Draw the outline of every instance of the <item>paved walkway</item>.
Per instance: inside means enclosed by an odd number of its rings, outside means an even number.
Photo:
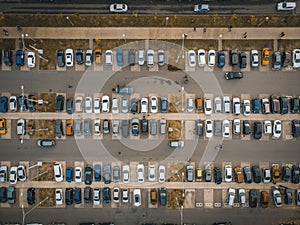
[[[23,34],[28,34],[31,38],[50,39],[94,39],[92,38],[108,39],[182,39],[182,34],[187,34],[187,39],[214,39],[231,40],[244,39],[243,37],[246,31],[247,36],[246,39],[265,40],[276,40],[280,39],[280,34],[282,31],[286,34],[281,39],[300,39],[300,27],[296,28],[261,28],[257,27],[249,28],[233,28],[231,32],[229,32],[228,28],[207,28],[205,33],[203,27],[197,28],[195,32],[193,27],[185,28],[166,28],[162,27],[158,28],[126,27],[92,28],[88,27],[61,27],[57,28],[53,27],[23,27]],[[21,33],[14,27],[2,27],[9,31],[9,36],[3,36],[0,38],[21,38]]]

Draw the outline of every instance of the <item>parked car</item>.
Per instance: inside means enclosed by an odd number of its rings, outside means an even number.
[[[102,112],[106,112],[109,113],[110,109],[110,107],[109,96],[105,95],[102,97]]]
[[[144,64],[144,60],[145,62],[144,57],[144,53],[145,51],[141,49],[139,50],[138,51],[138,64],[141,66],[145,65]]]
[[[123,183],[129,183],[130,179],[130,169],[129,165],[123,165],[122,170],[123,179]]]
[[[104,182],[105,184],[109,184],[111,181],[111,170],[110,165],[104,165],[103,174]]]
[[[282,2],[278,2],[276,6],[277,11],[290,11],[295,10],[296,6],[296,2],[290,2],[284,1]]]
[[[141,101],[141,113],[143,114],[147,114],[148,112],[148,99],[146,98],[142,98]]]
[[[193,182],[194,176],[194,169],[192,165],[187,165],[186,168],[186,180],[189,182]]]
[[[209,12],[209,5],[207,4],[196,4],[198,5],[194,5],[194,12],[205,13]]]
[[[22,50],[17,50],[16,53],[16,65],[19,66],[24,66],[25,56],[25,52]]]
[[[60,163],[55,163],[54,166],[54,177],[56,182],[62,182],[63,180],[63,173],[62,168]]]
[[[147,51],[147,65],[150,69],[151,68],[154,66],[154,50],[150,49],[148,50]]]
[[[221,184],[222,180],[222,173],[220,168],[216,167],[214,169],[214,179],[216,184]]]
[[[237,183],[242,183],[243,181],[243,175],[241,167],[235,167],[234,170],[235,175],[235,179]]]
[[[63,50],[58,50],[56,55],[57,65],[59,67],[64,67],[65,65],[65,54]]]
[[[269,183],[271,180],[271,170],[267,168],[263,168],[262,171],[262,181],[265,183]]]
[[[26,179],[26,175],[25,166],[23,165],[19,165],[17,168],[17,176],[19,181],[24,182],[25,182],[27,178]]]
[[[75,170],[75,182],[82,182],[82,168],[80,167],[76,167]]]
[[[98,188],[94,188],[93,193],[93,205],[98,206],[99,206],[101,202],[100,197],[100,189]]]
[[[134,206],[138,207],[141,206],[141,190],[139,189],[134,189],[133,194],[133,198]]]
[[[189,50],[188,53],[188,62],[190,67],[195,67],[196,65],[196,54],[194,50]]]
[[[102,49],[98,48],[94,50],[95,63],[98,64],[102,64]],[[118,55],[118,50],[117,53]]]
[[[66,106],[66,110],[68,114],[73,114],[73,98],[67,98]]]
[[[208,53],[208,66],[213,67],[215,64],[215,50],[209,50]]]
[[[164,66],[165,62],[165,55],[164,50],[158,50],[158,65],[160,66]]]
[[[272,171],[272,182],[275,184],[279,182],[280,180],[280,176],[281,176],[279,164],[272,164],[271,173]]]
[[[281,121],[279,120],[275,120],[273,124],[273,133],[272,137],[273,139],[277,139],[281,137],[281,132],[282,128]]]
[[[105,64],[109,66],[111,66],[113,63],[113,54],[112,50],[106,50],[105,55]]]
[[[159,191],[159,204],[162,206],[166,206],[167,202],[167,192],[166,188],[160,188]]]
[[[90,203],[92,195],[91,197],[91,187],[85,187],[84,190],[84,202],[86,203]]]
[[[17,177],[17,166],[12,166],[10,169],[10,173],[9,178],[10,184],[16,184],[18,180]]]
[[[262,65],[269,65],[270,58],[269,60],[270,56],[269,48],[263,48],[262,51],[262,56],[261,61],[262,59]]]
[[[230,136],[230,125],[228,120],[223,120],[223,137],[225,137],[225,138]]]
[[[246,202],[246,194],[245,189],[240,189],[238,190],[239,198],[239,203],[241,204],[245,204]]]
[[[73,203],[73,188],[66,188],[65,195],[65,199],[66,205],[72,205]]]
[[[72,67],[74,64],[73,53],[73,49],[66,49],[66,55],[65,53],[66,60],[65,58],[66,64],[67,67]]]
[[[278,207],[282,207],[282,202],[281,195],[279,190],[274,188],[272,191],[273,198],[275,206]]]
[[[253,208],[257,207],[257,200],[258,196],[257,198],[257,193],[255,189],[251,189],[249,193],[249,205],[252,209]]]
[[[260,169],[257,165],[253,165],[255,166],[252,166],[253,180],[255,183],[259,183],[261,182],[261,178]]]
[[[15,204],[16,202],[16,188],[13,186],[9,186],[7,189],[7,200],[9,204]]]
[[[27,191],[27,201],[28,205],[34,205],[36,200],[35,197],[35,188],[28,188]]]
[[[243,166],[244,179],[246,183],[252,183],[252,178],[251,171],[249,166],[245,166],[244,168]]]
[[[262,207],[262,208],[266,208],[268,207],[269,199],[269,195],[267,191],[261,191],[260,202],[260,203]]]
[[[286,165],[287,166],[283,166],[282,169],[282,180],[284,181],[288,181],[286,182],[290,181],[291,177],[291,174],[292,172],[290,167]]]
[[[91,66],[93,62],[93,50],[91,49],[87,49],[85,53],[85,65],[87,66]]]
[[[75,53],[77,65],[78,64],[80,65],[83,64],[84,60],[83,62],[83,50],[81,49],[76,49]]]
[[[271,134],[272,132],[272,126],[271,121],[267,120],[265,121],[264,122],[264,133],[267,134]]]
[[[65,99],[63,95],[57,95],[56,98],[56,111],[59,112],[63,111],[64,107],[64,101]]]
[[[243,134],[245,135],[249,135],[251,132],[250,128],[250,124],[249,120],[244,120],[243,123]]]
[[[63,194],[62,189],[56,189],[55,192],[55,197],[56,205],[58,206],[63,204]]]
[[[95,164],[94,167],[94,179],[96,182],[100,182],[101,180],[101,165],[99,164]]]
[[[293,68],[300,68],[300,49],[294,49],[292,52],[292,64]]]
[[[212,120],[206,120],[205,123],[205,132],[206,132],[205,134],[206,138],[212,138],[213,134],[213,129]]]
[[[0,187],[0,203],[6,203],[7,201],[7,188],[5,187]]]
[[[232,169],[231,165],[225,165],[224,172],[225,170],[224,178],[225,182],[231,182],[232,180],[232,175],[233,177],[232,173]]]
[[[34,68],[35,66],[35,53],[31,51],[30,50],[27,54],[27,64],[28,68]]]
[[[237,50],[231,50],[229,51],[230,59],[230,65],[235,66],[233,65],[238,65],[239,59]]]
[[[281,66],[282,60],[280,51],[275,51],[272,56],[272,69],[275,70],[280,70],[281,68]]]
[[[128,10],[128,6],[126,4],[118,3],[113,3],[115,4],[111,4],[110,7],[110,12],[118,13],[122,13],[127,11]]]
[[[143,164],[139,164],[138,163],[137,168],[138,182],[142,183],[143,181],[144,183],[144,165]]]
[[[150,165],[149,167],[148,176],[148,180],[152,182],[153,181],[155,181],[155,176],[156,172],[155,167],[154,165]]]
[[[91,166],[87,166],[85,167],[84,176],[85,184],[87,185],[91,185],[92,183],[93,178],[93,174],[92,167]]]
[[[118,187],[114,187],[113,190],[113,202],[118,203],[119,203],[119,192],[120,192]]]
[[[239,56],[240,62],[240,68],[246,68],[247,64],[247,57],[245,52],[240,52],[240,58]]]
[[[133,49],[129,49],[128,54],[128,63],[131,67],[132,66],[135,64],[135,50]]]
[[[17,122],[17,134],[20,135],[25,135],[26,131],[25,128],[26,130],[26,121],[23,119],[19,119]]]
[[[5,113],[8,111],[8,98],[5,96],[1,96],[0,99],[0,112]]]
[[[104,187],[106,188],[103,188],[103,201],[105,204],[109,204],[111,202],[111,198],[110,189],[108,187]]]
[[[285,96],[283,96],[279,98],[280,104],[280,114],[287,114],[288,112],[288,98]]]
[[[82,200],[81,193],[81,188],[75,188],[74,191],[74,203],[77,204],[81,204],[81,198]]]
[[[298,113],[299,111],[299,104],[300,106],[299,102],[300,102],[299,98],[291,98],[290,101],[290,112],[293,113]]]
[[[3,182],[7,182],[8,169],[7,166],[2,165],[0,168],[0,182],[2,183]]]
[[[198,62],[199,66],[205,66],[206,64],[205,54],[205,50],[203,49],[199,49],[197,53],[198,53]]]
[[[229,206],[233,206],[235,197],[235,189],[231,188],[229,188],[228,191],[227,195],[226,202]]]
[[[12,51],[9,49],[5,50],[4,49],[4,54],[3,56],[4,60],[4,64],[7,66],[11,66],[13,65],[12,56]]]
[[[19,95],[18,101],[20,102],[18,102],[20,107],[20,111],[27,111],[27,99],[25,95],[21,95],[20,97]]]
[[[271,113],[271,109],[269,99],[267,98],[263,98],[262,101],[262,113],[265,114],[269,114]]]
[[[119,103],[118,98],[113,98],[112,101],[112,114],[118,114],[119,112]]]
[[[251,58],[250,62],[251,60],[251,65],[254,69],[255,68],[259,66],[259,55],[257,50],[251,50],[250,56]]]
[[[168,111],[168,98],[164,97],[162,97],[160,98],[161,106],[161,112],[163,113],[167,113]]]
[[[223,68],[225,65],[225,53],[222,49],[221,51],[218,51],[218,66],[219,68]]]
[[[285,204],[291,205],[293,200],[293,196],[292,191],[290,188],[285,188],[284,199]]]
[[[300,175],[300,171],[299,166],[293,165],[292,168],[291,182],[294,184],[299,184]]]

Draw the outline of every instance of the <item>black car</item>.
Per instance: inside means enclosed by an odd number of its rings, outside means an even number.
[[[254,122],[253,127],[253,137],[256,139],[261,139],[262,135],[262,123],[260,122]]]
[[[4,64],[7,66],[12,66],[13,64],[12,55],[12,51],[10,50],[4,50]]]
[[[81,49],[77,49],[75,53],[76,57],[77,64],[80,64],[78,65],[83,64],[83,50]]]
[[[295,184],[298,184],[299,182],[300,170],[298,166],[294,165],[293,164],[292,171],[291,182]]]
[[[101,180],[101,165],[99,164],[95,164],[94,167],[94,178],[96,182],[102,181]]]
[[[247,57],[245,52],[240,52],[240,68],[246,68],[247,64]]]
[[[35,188],[28,188],[27,193],[27,201],[29,205],[31,205],[35,204]]]
[[[226,80],[236,79],[240,79],[243,78],[243,73],[241,72],[226,72],[224,76]]]
[[[261,181],[261,177],[260,168],[256,165],[252,167],[253,179],[255,183],[260,183]]]
[[[133,98],[131,101],[131,108],[130,108],[132,113],[134,113],[132,114],[138,113],[139,110],[138,101],[136,98]]]
[[[159,191],[159,204],[162,206],[166,206],[167,200],[167,193],[166,188],[160,188]]]
[[[300,136],[300,121],[298,120],[293,120],[292,123],[292,133],[293,137],[297,137],[296,138]]]
[[[65,197],[66,205],[72,205],[73,203],[73,188],[67,188],[65,192]]]
[[[216,184],[221,184],[222,180],[222,173],[220,168],[216,167],[214,169],[214,179]]]
[[[285,192],[284,197],[285,204],[292,204],[292,198],[293,200],[292,195],[292,190],[289,188],[285,188]]]
[[[279,98],[280,104],[280,114],[287,114],[288,112],[288,101],[287,97],[281,97]]]
[[[132,66],[135,64],[135,50],[134,49],[130,49],[128,52],[128,63],[131,67]]]
[[[252,183],[252,179],[250,167],[248,166],[244,167],[243,166],[244,179],[246,183]]]
[[[245,135],[249,135],[251,133],[250,126],[250,122],[248,120],[244,120],[243,123],[243,134]]]
[[[218,51],[218,65],[216,65],[220,68],[223,68],[225,65],[225,53],[222,49],[221,51]]]
[[[282,169],[282,180],[285,181],[289,181],[291,177],[291,168],[287,166],[283,166]]]
[[[238,65],[239,59],[238,58],[238,54],[237,50],[230,50],[229,55],[230,53],[230,63],[233,67],[233,65]]]
[[[81,204],[81,188],[75,188],[74,193],[74,203],[77,204]]]
[[[60,67],[64,67],[65,65],[65,55],[63,50],[58,50],[57,53],[57,66]]]
[[[104,188],[103,189],[103,201],[105,204],[109,204],[111,201],[111,199],[110,188],[106,187]]]
[[[32,112],[36,111],[35,107],[37,100],[35,95],[29,95],[28,98],[27,103],[28,101],[28,108],[30,112]]]
[[[59,112],[63,111],[64,107],[64,96],[62,95],[58,95],[56,98],[56,111]]]
[[[7,188],[5,187],[1,187],[0,190],[0,203],[5,203],[7,200]]]
[[[85,187],[84,190],[84,199],[85,203],[89,203],[91,200],[91,194],[92,192],[90,187]]]
[[[298,113],[299,111],[299,98],[293,98],[290,100],[290,104],[291,108],[290,109],[291,113]]]
[[[63,135],[63,129],[62,131],[63,127],[62,124],[62,120],[56,120],[55,123],[55,131],[56,137],[61,138]]]
[[[73,98],[67,98],[66,106],[66,110],[68,114],[72,114],[73,112]]]
[[[90,185],[92,182],[92,167],[88,166],[86,166],[85,169],[84,176],[85,180],[85,184],[88,185]]]
[[[142,134],[147,134],[148,132],[148,122],[146,118],[143,118],[141,121],[141,128]]]
[[[257,194],[256,190],[252,189],[251,189],[249,193],[249,205],[252,209],[253,208],[257,207]]]

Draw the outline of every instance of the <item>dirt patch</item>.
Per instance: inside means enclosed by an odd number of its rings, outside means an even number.
[[[15,39],[0,39],[0,48],[3,49],[15,49]]]
[[[223,48],[223,50],[227,50],[228,51],[232,49],[236,49],[245,51],[249,51],[255,49],[260,50],[265,47],[269,47],[271,51],[273,48],[273,41],[271,40],[223,40],[222,44]]]
[[[180,209],[182,205],[183,207],[184,199],[185,199],[183,193],[184,190],[182,189],[168,189],[167,192],[167,196],[168,202],[167,207],[173,209]]]
[[[171,113],[177,113],[182,111],[182,94],[180,93],[176,94],[169,94],[168,97],[168,112]]]
[[[239,15],[235,14],[229,15],[222,15],[214,14],[212,15],[168,15],[169,18],[168,23],[168,27],[194,27],[198,28],[209,27],[227,27],[230,25],[234,27],[298,27],[300,23],[300,15],[280,15],[272,14],[268,15],[268,20],[265,19],[267,15]],[[123,15],[119,14],[109,15],[86,15],[76,14],[68,15],[72,21],[77,27],[165,27],[166,19],[166,15],[142,15],[136,13]],[[27,14],[1,14],[0,21],[0,26],[9,27],[14,27],[18,25],[25,26],[29,24],[33,27],[67,27],[72,25],[65,18],[67,15],[63,14],[46,15],[37,13],[29,15]]]
[[[183,163],[170,163],[168,166],[168,182],[182,182],[184,180],[185,170],[185,164]]]
[[[56,205],[55,196],[55,189],[48,189],[44,188],[46,189],[39,189],[39,193],[38,198],[39,202],[43,201],[42,202],[39,206],[40,207],[54,207]],[[47,199],[47,200],[44,199],[48,198]]]
[[[55,120],[38,120],[37,123],[37,128],[42,130],[39,131],[34,133],[34,138],[39,139],[51,139],[55,138]],[[49,130],[46,130],[47,129]]]
[[[40,95],[39,93],[38,99],[43,99],[41,100],[48,102],[41,105],[36,104],[35,106],[37,110],[37,111],[42,112],[55,112],[56,108],[56,94],[54,93],[41,93]]]
[[[279,40],[278,43],[278,49],[281,50],[291,50],[295,48],[295,46],[300,46],[300,40]]]
[[[182,139],[182,124],[180,120],[169,120],[167,121],[168,133],[168,140],[178,140]]]
[[[54,171],[53,166],[54,168],[54,162],[43,162],[42,166],[38,168],[38,174],[41,176],[39,176],[32,180],[37,181],[53,181],[54,179]]]

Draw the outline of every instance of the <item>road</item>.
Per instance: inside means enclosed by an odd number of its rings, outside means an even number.
[[[115,3],[109,0],[99,2],[82,0],[78,1],[45,1],[41,2],[37,0],[31,1],[15,1],[19,3],[17,4],[14,2],[8,2],[4,0],[0,0],[0,10],[4,13],[46,13],[50,14],[59,13],[66,13],[71,14],[75,13],[88,14],[109,13],[109,4]],[[194,14],[193,9],[193,4],[197,4],[201,3],[197,1],[165,0],[137,1],[130,0],[126,2],[129,7],[128,14],[136,13],[143,14]],[[276,1],[258,1],[260,2],[254,1],[232,1],[224,3],[223,1],[209,1],[210,9],[209,15],[214,13],[223,14],[265,14],[276,13],[275,7]],[[288,12],[288,14],[295,13],[299,14],[299,9],[295,12]],[[260,7],[262,3],[264,7]],[[299,0],[297,1],[299,5]]]

